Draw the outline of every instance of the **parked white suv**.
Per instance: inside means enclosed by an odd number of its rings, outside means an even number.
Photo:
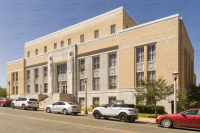
[[[26,108],[34,108],[32,109],[37,110],[39,107],[39,103],[37,99],[33,98],[22,97],[14,101],[12,101],[11,106],[11,108],[15,109],[13,108],[17,107],[21,107],[24,111]]]
[[[130,122],[134,122],[136,118],[137,120],[138,118],[138,111],[134,106],[133,104],[117,103],[112,103],[108,104],[103,107],[97,107],[93,109],[92,113],[95,119],[99,119],[100,117],[104,117],[104,119],[108,119],[109,117],[113,117],[118,118],[121,120],[119,121],[126,122],[128,119]]]

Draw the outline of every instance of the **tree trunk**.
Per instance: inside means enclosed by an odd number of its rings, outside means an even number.
[[[154,107],[155,105],[155,118],[157,118],[157,108],[155,103]]]

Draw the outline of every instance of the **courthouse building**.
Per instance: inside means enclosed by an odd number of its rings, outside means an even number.
[[[88,106],[95,104],[108,104],[112,99],[122,100],[126,103],[131,103],[136,104],[136,100],[132,93],[135,87],[140,87],[139,80],[146,78],[151,81],[160,78],[165,79],[168,85],[173,84],[174,80],[171,74],[175,71],[179,73],[177,81],[178,89],[183,91],[188,89],[190,84],[196,84],[196,76],[194,73],[194,50],[191,43],[182,19],[178,14],[166,17],[153,21],[142,24],[138,24],[123,7],[116,9],[66,28],[39,38],[26,43],[25,44],[24,58],[7,63],[7,82],[7,88],[10,88],[11,98],[22,96],[34,97],[41,99],[48,96],[50,101],[63,100],[70,100],[80,104],[84,105],[85,93],[85,88],[84,78],[87,77],[87,100]],[[171,113],[171,102],[173,99],[173,95],[166,100],[159,102],[158,105],[164,105],[167,112]]]

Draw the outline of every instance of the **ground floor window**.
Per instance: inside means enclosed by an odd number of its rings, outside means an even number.
[[[99,98],[93,98],[93,105],[100,105],[99,102]]]
[[[140,82],[140,80],[144,80],[144,72],[137,72],[137,87],[142,87],[142,86]]]
[[[35,93],[38,93],[38,84],[35,84]]]
[[[85,98],[79,98],[79,104],[82,106],[86,105],[85,104]]]
[[[84,79],[80,79],[80,91],[84,91],[85,90],[85,86]]]
[[[117,87],[117,76],[110,76],[109,79],[109,89],[116,89]]]
[[[27,85],[27,93],[30,93],[30,85]]]
[[[15,95],[15,87],[13,87],[13,95]]]
[[[156,72],[154,71],[148,71],[147,75],[148,79],[148,81],[152,81],[151,82],[156,80]]]
[[[44,83],[44,93],[48,93],[48,84],[46,83]]]
[[[109,97],[109,103],[112,103],[113,100],[116,100],[116,97]]]
[[[18,95],[18,86],[16,86],[16,95]]]
[[[100,78],[94,78],[94,90],[99,90],[100,88]]]

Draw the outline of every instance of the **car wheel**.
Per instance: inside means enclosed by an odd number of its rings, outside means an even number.
[[[4,107],[4,105],[5,104],[1,103],[1,107]]]
[[[104,119],[108,120],[110,118],[108,117],[104,117]]]
[[[21,110],[26,110],[26,106],[23,104],[21,108],[23,109]]]
[[[122,122],[126,122],[127,120],[127,115],[125,113],[121,113],[119,116],[120,121]]]
[[[161,121],[161,125],[166,128],[168,128],[172,127],[172,121],[170,119],[166,118],[165,118]]]
[[[95,111],[93,114],[94,118],[96,119],[100,119],[101,116],[99,111]]]
[[[134,122],[136,120],[134,118],[130,118],[129,120],[128,118],[129,122]]]
[[[37,110],[39,108],[34,108],[34,110]]]
[[[63,112],[64,115],[67,115],[68,113],[67,109],[64,109]]]
[[[11,104],[11,105],[12,110],[13,109],[15,108],[14,103]]]
[[[73,113],[73,115],[77,115],[79,113]]]
[[[51,113],[51,109],[48,107],[46,110],[47,113]]]

